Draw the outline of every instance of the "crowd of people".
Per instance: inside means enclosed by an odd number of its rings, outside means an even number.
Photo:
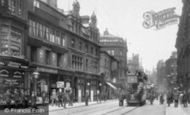
[[[188,105],[189,102],[190,104],[190,95],[185,91],[179,91],[176,89],[173,91],[169,91],[167,94],[167,99],[166,97],[167,101],[167,103],[169,107],[171,103],[174,103],[174,106],[177,107],[178,107],[179,103],[182,104],[183,104],[184,107],[187,107]]]
[[[31,104],[32,100],[32,98],[31,98],[29,93],[31,93],[27,90],[21,89],[20,90],[15,88],[16,89],[7,89],[5,92],[5,93],[0,94],[0,106],[4,108],[4,107],[13,108],[26,108]]]
[[[155,96],[156,95],[152,93],[151,96],[148,96],[152,98],[149,98],[149,100],[152,105],[153,100],[156,98],[158,99],[157,97],[159,97],[159,100],[160,104],[163,104],[166,100],[166,102],[169,108],[171,104],[174,103],[174,107],[178,107],[179,104],[181,104],[185,107],[187,107],[189,102],[190,105],[190,93],[189,93],[186,91],[180,91],[175,88],[174,90],[171,90],[166,93],[167,94],[161,93],[159,95]],[[167,96],[166,97],[166,98],[163,97]]]
[[[52,106],[57,105],[58,107],[62,107],[66,108],[66,106],[67,102],[70,106],[73,106],[73,92],[70,90],[65,90],[59,89],[57,92],[56,89],[53,89],[52,93],[50,99],[51,97],[51,104]]]

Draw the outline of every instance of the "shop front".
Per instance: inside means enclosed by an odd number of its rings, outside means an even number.
[[[82,102],[85,101],[85,93],[86,95],[85,89],[86,91],[85,83],[85,79],[81,78],[78,78],[77,81],[77,98],[78,102]]]
[[[20,100],[24,100],[21,97],[25,95],[25,91],[26,92],[29,90],[27,86],[28,77],[27,75],[28,71],[27,70],[27,66],[23,63],[14,61],[2,60],[4,59],[0,57],[1,58],[0,63],[0,107],[5,107],[12,105],[10,106],[21,105],[22,103],[22,101],[17,101]]]
[[[37,67],[34,72],[31,73],[33,77],[31,77],[32,82],[31,82],[30,86],[31,84],[31,95],[32,93],[36,94],[37,98],[37,99],[36,103],[39,104],[48,104],[50,102],[50,98],[52,90],[55,88],[56,88],[56,84],[58,77],[58,71],[55,69],[48,68],[42,67]]]

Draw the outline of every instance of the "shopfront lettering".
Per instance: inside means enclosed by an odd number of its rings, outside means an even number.
[[[9,77],[9,72],[6,70],[0,70],[0,77]]]
[[[7,85],[18,85],[19,84],[19,80],[15,79],[4,79],[4,84]]]
[[[13,77],[16,78],[22,78],[22,73],[17,71],[15,73],[14,71]]]
[[[160,29],[166,26],[167,25],[175,24],[179,22],[179,16],[175,13],[175,9],[176,9],[174,6],[173,8],[169,8],[161,11],[160,12],[150,11],[144,13],[143,16],[144,20],[143,25],[144,28],[148,29],[154,27],[156,27],[156,29]]]
[[[58,71],[56,70],[45,68],[38,67],[37,70],[41,72],[54,73],[58,73]]]
[[[14,62],[10,62],[9,61],[8,66],[13,67],[19,68],[21,65],[20,63]]]

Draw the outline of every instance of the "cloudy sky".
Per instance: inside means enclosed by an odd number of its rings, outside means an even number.
[[[80,15],[91,15],[93,11],[96,13],[98,21],[98,25],[101,34],[107,27],[111,34],[117,35],[122,37],[127,40],[128,46],[128,57],[131,57],[132,53],[137,53],[140,55],[143,67],[148,70],[152,70],[153,67],[156,67],[156,63],[161,59],[165,60],[170,57],[172,51],[176,51],[175,45],[176,37],[178,26],[177,24],[168,26],[160,30],[156,30],[155,28],[150,29],[146,29],[142,26],[143,18],[143,12],[154,10],[156,12],[169,8],[176,7],[176,14],[181,15],[182,5],[182,0],[78,0],[80,4],[81,9],[80,10]],[[64,11],[72,10],[72,4],[74,0],[58,0],[58,7],[64,9]]]

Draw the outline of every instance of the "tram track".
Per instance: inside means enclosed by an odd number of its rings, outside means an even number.
[[[100,115],[110,115],[115,112],[120,111],[126,109],[126,107],[121,107],[123,108],[118,108],[111,111],[107,112],[103,114]],[[138,108],[141,108],[139,107],[135,107],[125,112],[120,114],[120,115],[124,115],[129,113],[133,111]]]

